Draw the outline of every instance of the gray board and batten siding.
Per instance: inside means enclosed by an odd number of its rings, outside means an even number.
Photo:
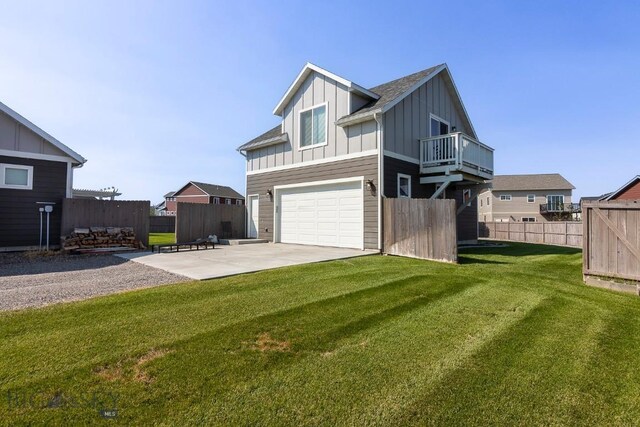
[[[447,78],[442,76],[446,73],[442,72],[429,80],[389,110],[384,113],[384,150],[419,160],[419,139],[429,137],[429,125],[430,113],[449,122],[450,131],[455,127],[457,132],[463,132],[471,136],[475,135],[463,112],[462,107],[452,94],[455,93],[451,84],[447,82]]]
[[[247,151],[247,172],[263,169],[294,164],[363,152],[377,149],[377,123],[373,120],[343,128],[335,125],[336,121],[349,113],[348,108],[356,105],[360,97],[349,92],[345,86],[328,77],[314,71],[305,80],[283,111],[283,133],[288,133],[290,143],[283,143]],[[327,143],[321,146],[299,150],[299,117],[300,111],[327,102]]]

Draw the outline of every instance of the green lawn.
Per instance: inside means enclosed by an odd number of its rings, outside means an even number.
[[[149,246],[164,244],[168,244],[175,243],[175,233],[149,233]]]
[[[587,287],[581,283],[581,252],[567,248],[513,244],[510,248],[474,249],[462,253],[460,266],[393,257],[374,256],[288,268],[209,281],[154,288],[40,309],[0,314],[0,423],[67,424],[100,422],[97,408],[117,407],[118,415],[111,423],[181,425],[221,424],[358,425],[461,425],[637,425],[640,419],[640,298]],[[52,408],[41,408],[52,401]]]

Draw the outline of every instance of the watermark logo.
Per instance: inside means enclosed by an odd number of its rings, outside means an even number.
[[[117,418],[118,414],[118,408],[119,394],[111,392],[93,392],[87,393],[77,392],[76,393],[57,391],[53,393],[44,391],[34,391],[32,392],[9,390],[6,395],[6,400],[9,411],[26,410],[63,410],[71,408],[82,408],[97,411],[100,416],[107,419]]]

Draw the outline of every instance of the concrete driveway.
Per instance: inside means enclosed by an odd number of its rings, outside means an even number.
[[[289,266],[369,255],[380,252],[373,250],[365,250],[297,245],[283,244],[262,243],[258,244],[230,245],[218,245],[215,249],[154,254],[148,253],[125,253],[117,256],[152,267],[198,280],[202,280]]]

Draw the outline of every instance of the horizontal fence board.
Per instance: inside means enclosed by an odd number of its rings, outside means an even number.
[[[456,211],[455,200],[443,199],[434,200],[426,199],[392,198],[384,198],[383,202],[384,220],[384,252],[391,255],[395,255],[450,262],[457,262],[457,250]]]
[[[215,235],[219,238],[227,237],[230,238],[245,238],[245,230],[246,206],[219,204],[187,203],[177,203],[176,228],[176,241],[180,243],[193,241],[200,238],[206,238],[210,235]],[[223,236],[223,222],[231,222],[231,234],[228,236]]]
[[[527,243],[544,244],[577,247],[582,247],[582,239],[583,227],[581,222],[570,222],[560,221],[558,222],[531,223],[523,222],[479,222],[480,237],[489,239],[511,241]]]
[[[97,200],[89,199],[72,199],[68,198],[63,200],[62,207],[62,218],[61,235],[66,236],[73,232],[74,228],[95,227],[132,227],[137,239],[148,247],[150,201]]]

